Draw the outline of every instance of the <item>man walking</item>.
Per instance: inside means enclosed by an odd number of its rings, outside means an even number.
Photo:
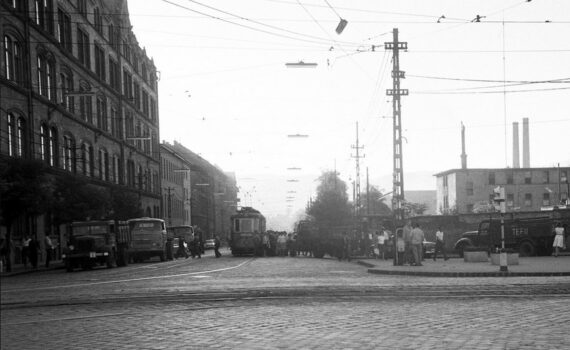
[[[408,220],[403,228],[403,239],[405,244],[404,259],[404,264],[408,262],[411,266],[413,262],[411,237],[412,227],[410,221]]]
[[[414,260],[414,266],[422,266],[421,260],[422,254],[422,244],[424,240],[424,232],[419,228],[419,224],[414,223],[413,228],[411,232],[411,248]]]
[[[220,245],[220,241],[219,236],[216,235],[214,239],[214,247],[215,257],[217,258],[221,257],[222,254],[219,251]]]
[[[434,253],[433,260],[436,261],[438,252],[441,251],[444,259],[444,261],[448,260],[446,253],[445,246],[444,233],[441,228],[442,227],[438,227],[436,234],[435,250]]]
[[[48,268],[49,268],[50,262],[52,260],[52,256],[54,252],[55,247],[52,242],[51,238],[46,233],[45,240],[45,244],[46,256],[45,267]]]

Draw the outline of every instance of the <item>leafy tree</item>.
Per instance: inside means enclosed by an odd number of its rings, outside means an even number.
[[[405,202],[404,207],[407,213],[407,215],[412,216],[422,215],[427,209],[427,205],[425,203]]]
[[[108,218],[108,214],[111,209],[111,197],[108,191],[101,187],[89,184],[85,179],[69,174],[67,175],[59,176],[56,182],[55,195],[55,199],[53,207],[54,224],[61,224],[77,220],[96,219],[103,219]]]
[[[340,179],[334,170],[323,173],[319,178],[320,183],[317,188],[317,195],[316,200],[311,203],[307,211],[308,214],[313,216],[318,224],[329,226],[339,226],[348,224],[351,220],[351,206],[348,200],[347,189],[346,183]]]
[[[139,217],[144,216],[144,212],[138,203],[138,195],[134,193],[121,188],[114,188],[111,195],[112,210],[111,217],[118,220],[125,220]]]
[[[45,165],[40,161],[17,158],[11,158],[6,160],[0,161],[0,216],[7,229],[7,238],[9,239],[11,235],[11,229],[12,223],[20,217],[26,217],[30,215],[38,215],[45,212],[50,207],[53,202],[53,181],[47,173]]]
[[[371,186],[368,192],[368,196],[366,192],[361,194],[361,198],[362,208],[361,213],[365,214],[382,215],[391,215],[391,210],[389,206],[385,202],[385,198],[381,192],[374,186]],[[370,206],[368,209],[368,204]]]

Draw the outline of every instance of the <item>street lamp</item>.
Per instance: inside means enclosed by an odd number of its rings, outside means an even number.
[[[287,63],[284,65],[288,68],[316,68],[318,64],[316,63],[305,63],[304,61],[300,60],[299,62],[291,63]]]

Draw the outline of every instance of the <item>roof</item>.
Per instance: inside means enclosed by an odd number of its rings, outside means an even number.
[[[450,174],[454,173],[469,172],[474,172],[495,171],[501,171],[505,172],[508,171],[519,172],[524,171],[547,170],[554,170],[563,169],[565,170],[570,169],[569,167],[536,167],[534,168],[469,168],[463,169],[461,168],[451,169],[441,172],[435,174],[432,176],[441,176]]]

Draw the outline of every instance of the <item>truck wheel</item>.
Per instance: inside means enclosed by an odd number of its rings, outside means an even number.
[[[536,255],[536,249],[534,245],[530,242],[526,241],[524,242],[522,242],[519,248],[519,253],[521,257],[525,257],[532,256]]]

